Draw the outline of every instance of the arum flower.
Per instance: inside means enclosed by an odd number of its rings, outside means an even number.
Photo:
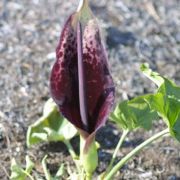
[[[52,69],[50,80],[50,86],[52,97],[57,104],[61,113],[79,130],[80,134],[85,140],[85,145],[84,149],[88,148],[94,138],[96,132],[106,121],[114,102],[114,90],[115,92],[113,81],[108,66],[106,54],[102,44],[99,30],[97,22],[90,9],[88,4],[88,0],[81,0],[78,10],[70,16],[65,24],[61,34],[59,43],[56,50],[56,61]]]

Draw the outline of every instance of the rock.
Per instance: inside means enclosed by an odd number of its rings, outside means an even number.
[[[108,46],[110,47],[108,48],[112,48],[116,47],[121,44],[121,45],[128,46],[133,46],[136,41],[136,39],[133,33],[131,32],[126,32],[120,31],[115,27],[111,27],[107,29],[107,33],[108,33],[106,41]]]

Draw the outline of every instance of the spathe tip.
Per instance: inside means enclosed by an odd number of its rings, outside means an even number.
[[[84,7],[88,6],[88,0],[80,0],[79,5],[77,9],[77,12],[80,12]]]

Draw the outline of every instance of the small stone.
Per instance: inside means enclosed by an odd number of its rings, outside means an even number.
[[[52,52],[48,54],[47,57],[48,60],[53,60],[57,57],[56,56],[55,52]]]
[[[139,175],[139,177],[143,179],[146,179],[152,177],[152,172],[146,172]]]

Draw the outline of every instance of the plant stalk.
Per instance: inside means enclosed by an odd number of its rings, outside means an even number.
[[[86,178],[84,179],[88,180],[92,180],[92,175],[86,175]]]
[[[105,174],[107,174],[112,168],[114,162],[117,155],[118,151],[122,145],[129,131],[130,130],[123,130],[122,136],[121,137],[116,147],[111,160],[109,165],[107,169]]]
[[[65,140],[64,142],[67,147],[68,150],[74,161],[75,158],[77,161],[78,157],[73,148],[71,144],[68,140]]]
[[[68,151],[70,154],[76,166],[78,172],[80,175],[81,170],[79,162],[79,158],[75,152],[69,140],[65,140],[64,142],[68,150]]]
[[[34,180],[33,176],[32,176],[27,172],[24,170],[22,171],[31,179],[29,180]]]
[[[86,139],[81,136],[80,137],[80,162],[85,173],[85,179],[87,180],[91,180],[94,172],[97,167],[98,163],[98,156],[97,149],[94,137],[93,138],[89,143],[88,140],[89,139]]]
[[[107,175],[104,179],[105,180],[111,180],[115,174],[116,173],[118,172],[120,168],[134,156],[141,150],[145,147],[150,144],[154,141],[167,134],[169,134],[169,129],[166,129],[156,134],[145,141],[138,146],[129,153],[117,163]]]
[[[46,180],[51,180],[51,176],[48,169],[47,168],[46,161],[47,155],[43,158],[42,163],[42,165],[45,176]]]

